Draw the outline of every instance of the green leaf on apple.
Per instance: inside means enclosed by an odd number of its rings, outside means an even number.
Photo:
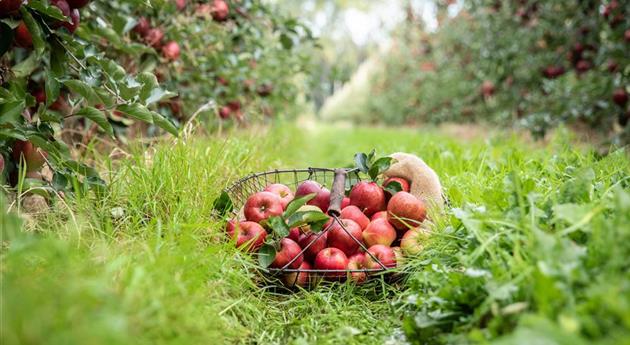
[[[259,262],[260,266],[264,268],[268,268],[275,259],[276,253],[276,248],[272,244],[266,243],[264,244],[263,244],[259,250],[258,254]]]
[[[355,165],[358,170],[364,173],[368,173],[368,158],[366,154],[364,153],[356,153],[354,157]]]
[[[322,212],[318,211],[300,211],[302,212],[297,212],[287,219],[287,223],[289,228],[300,226],[307,224],[312,224],[320,222],[327,222],[330,217]]]
[[[401,185],[400,182],[394,181],[392,181],[387,184],[388,185],[383,187],[384,190],[392,195],[392,196],[397,193],[403,190]]]
[[[231,199],[228,194],[224,191],[223,191],[219,197],[214,200],[213,205],[213,210],[217,212],[221,217],[223,217],[234,209],[234,205]]]
[[[274,234],[277,234],[280,238],[289,236],[290,228],[282,217],[278,216],[273,216],[269,218],[264,222],[266,223],[266,227],[270,228]]]
[[[391,165],[393,159],[390,157],[382,157],[373,162],[370,167],[368,171],[368,174],[373,181],[376,180],[377,177],[384,172],[388,170]]]
[[[312,193],[301,197],[293,199],[287,206],[287,207],[283,214],[283,218],[286,219],[293,215],[297,210],[303,206],[311,200],[318,194],[316,193]]]
[[[315,233],[317,233],[321,232],[324,228],[327,222],[328,224],[328,219],[324,220],[323,218],[322,220],[315,222],[311,223],[310,226],[310,230]]]

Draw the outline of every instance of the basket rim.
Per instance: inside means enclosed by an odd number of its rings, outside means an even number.
[[[251,173],[245,176],[240,178],[232,183],[222,190],[227,193],[232,191],[245,181],[262,176],[274,174],[279,173],[306,173],[313,174],[317,172],[333,172],[337,169],[344,169],[348,173],[358,172],[360,170],[357,168],[333,168],[311,167],[306,168],[289,168],[277,169]]]

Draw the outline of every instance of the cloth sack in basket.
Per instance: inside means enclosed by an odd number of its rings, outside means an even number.
[[[444,206],[445,200],[439,178],[435,171],[431,168],[420,158],[411,154],[399,152],[390,155],[395,161],[385,173],[384,171],[384,176],[389,177],[400,177],[410,181],[410,193],[422,200],[430,207],[435,207],[441,210]]]

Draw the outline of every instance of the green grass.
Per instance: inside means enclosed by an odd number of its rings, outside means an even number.
[[[266,130],[230,134],[227,139],[214,137],[165,143],[143,153],[138,147],[128,159],[108,163],[110,188],[104,195],[87,197],[69,204],[57,203],[50,214],[28,221],[19,231],[2,213],[2,344],[209,344],[232,343],[284,344],[339,343],[400,343],[406,334],[410,343],[534,343],[534,339],[551,343],[622,343],[630,338],[630,285],[628,259],[630,252],[630,161],[622,150],[601,157],[589,151],[577,152],[566,135],[561,135],[543,149],[511,137],[493,137],[464,142],[430,130],[316,128],[309,130],[280,126]],[[221,224],[211,218],[212,201],[226,184],[250,172],[282,167],[345,166],[351,163],[353,154],[375,148],[382,153],[404,151],[418,154],[438,171],[454,209],[434,219],[438,227],[426,251],[409,262],[407,282],[392,286],[378,280],[366,286],[334,285],[288,295],[257,287],[251,258],[224,241]]]

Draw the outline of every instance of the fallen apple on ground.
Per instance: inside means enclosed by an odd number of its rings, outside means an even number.
[[[17,164],[21,163],[22,156],[26,164],[27,171],[32,171],[39,170],[43,165],[46,161],[47,156],[48,156],[47,152],[42,150],[37,147],[30,141],[24,141],[18,140],[14,142],[12,149],[12,153],[13,161]]]

